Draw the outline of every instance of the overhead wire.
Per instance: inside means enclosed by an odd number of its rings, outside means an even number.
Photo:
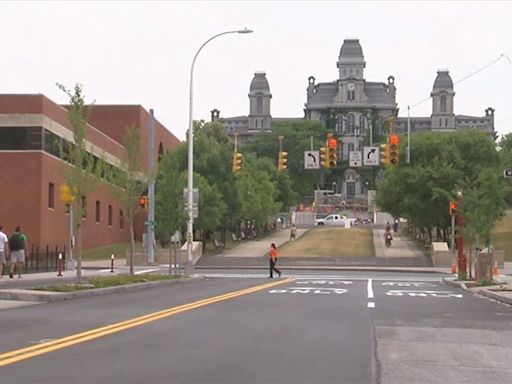
[[[496,59],[480,68],[464,77],[460,79],[453,83],[453,85],[459,84],[460,83],[475,75],[489,67],[493,65],[504,58],[508,61],[511,66],[512,66],[512,61],[507,54],[511,51],[506,51],[498,56]],[[420,105],[429,100],[430,100],[431,96],[427,96],[429,97],[425,98],[411,106],[408,106],[408,110],[410,110]],[[447,90],[450,88],[446,88],[439,90],[442,92]]]

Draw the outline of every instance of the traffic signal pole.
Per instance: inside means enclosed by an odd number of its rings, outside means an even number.
[[[456,219],[457,225],[457,236],[458,266],[458,280],[467,280],[467,259],[464,253],[464,244],[463,231],[464,225],[463,220],[463,216],[460,210],[462,206],[462,201],[463,199],[462,194],[459,190],[457,193],[457,215]]]

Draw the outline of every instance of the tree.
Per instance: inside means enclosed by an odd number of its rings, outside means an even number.
[[[110,179],[113,191],[117,195],[130,229],[130,251],[129,258],[130,274],[134,275],[134,263],[133,258],[135,245],[134,230],[134,219],[141,208],[139,202],[140,197],[147,189],[149,181],[152,176],[144,172],[141,162],[140,150],[141,146],[140,129],[133,124],[127,128],[123,139],[123,143],[125,150],[125,158],[119,170],[112,168]]]
[[[67,146],[63,152],[67,154],[65,160],[69,163],[70,167],[66,167],[65,174],[66,182],[74,198],[70,205],[70,209],[74,212],[73,219],[73,226],[76,230],[77,238],[77,266],[76,279],[80,282],[82,275],[82,245],[83,223],[82,218],[85,214],[87,196],[96,188],[105,168],[105,162],[88,151],[86,144],[87,122],[87,116],[82,88],[81,84],[75,84],[73,91],[67,89],[64,85],[57,83],[58,88],[64,92],[69,98],[70,103],[68,107],[68,117],[73,129],[73,142]]]
[[[432,238],[431,229],[435,228],[446,233],[449,226],[448,202],[453,199],[457,190],[471,189],[480,184],[479,178],[489,170],[495,171],[498,163],[498,154],[493,142],[485,134],[473,131],[458,133],[433,133],[415,134],[412,143],[411,151],[413,155],[411,164],[402,164],[398,167],[393,167],[386,170],[384,178],[378,186],[377,204],[384,210],[396,216],[407,218],[409,222],[427,233],[431,242]]]

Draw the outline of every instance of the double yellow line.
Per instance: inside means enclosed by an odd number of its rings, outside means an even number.
[[[156,312],[121,322],[102,327],[32,346],[0,354],[0,367],[8,365],[24,360],[91,340],[136,327],[171,316],[218,302],[231,299],[294,281],[294,278],[289,278],[273,282],[264,284],[249,288],[220,295],[175,307]]]

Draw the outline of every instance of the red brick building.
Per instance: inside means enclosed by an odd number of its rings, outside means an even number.
[[[0,95],[0,223],[8,235],[14,231],[15,226],[20,225],[28,238],[28,246],[35,245],[42,247],[48,245],[61,247],[67,244],[69,219],[65,206],[59,199],[59,187],[64,181],[67,164],[63,159],[63,142],[73,142],[73,132],[67,116],[67,110],[40,94],[26,95]],[[149,113],[139,105],[94,105],[90,110],[89,125],[87,131],[87,140],[92,146],[94,154],[105,157],[106,161],[116,165],[124,155],[124,148],[121,143],[126,128],[133,124],[141,128],[141,154],[144,167],[148,164],[148,143]],[[129,240],[129,229],[118,200],[103,181],[86,199],[86,216],[83,220],[83,250]],[[180,144],[179,140],[156,120],[155,127],[155,158]],[[136,237],[140,240],[143,227],[140,222],[136,229]]]

